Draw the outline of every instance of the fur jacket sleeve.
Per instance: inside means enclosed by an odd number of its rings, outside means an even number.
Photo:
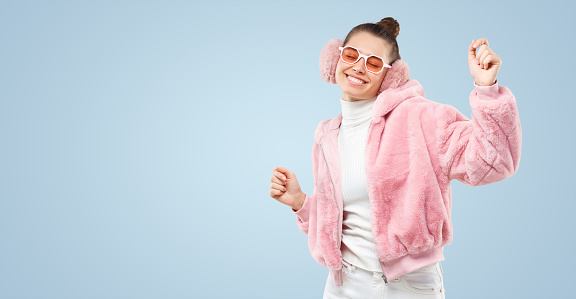
[[[485,185],[503,180],[513,175],[518,169],[521,151],[521,126],[515,98],[511,91],[506,87],[499,87],[497,82],[491,86],[476,86],[470,95],[470,103],[472,110],[472,119],[470,120],[453,107],[445,104],[438,104],[434,110],[434,115],[437,122],[437,141],[440,164],[449,180],[456,179],[468,185],[474,186]]]

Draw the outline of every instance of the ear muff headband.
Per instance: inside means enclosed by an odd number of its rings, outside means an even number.
[[[343,45],[343,41],[339,39],[332,39],[327,42],[321,51],[320,56],[320,72],[323,80],[329,83],[335,84],[337,83],[335,78],[337,65],[340,58],[340,52],[339,47]],[[410,74],[408,65],[400,58],[394,62],[388,70],[378,92],[378,94],[387,89],[396,88],[410,80]]]

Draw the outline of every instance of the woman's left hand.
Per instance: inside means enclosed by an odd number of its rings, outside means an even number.
[[[482,38],[477,40],[473,40],[469,47],[468,61],[471,75],[474,79],[476,84],[482,86],[489,86],[495,83],[499,68],[502,64],[502,60],[500,58],[493,50],[489,48],[488,42],[486,38]],[[479,46],[478,53],[475,52]]]

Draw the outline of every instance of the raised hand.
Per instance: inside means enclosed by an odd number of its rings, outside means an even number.
[[[489,86],[494,84],[500,67],[502,64],[501,58],[490,48],[486,38],[482,38],[473,40],[469,47],[468,60],[470,72],[476,84],[482,86]],[[479,51],[476,53],[476,48]]]

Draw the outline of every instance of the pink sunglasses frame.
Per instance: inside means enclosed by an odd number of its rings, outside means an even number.
[[[344,47],[342,46],[339,47],[340,53],[340,59],[345,63],[352,65],[356,63],[362,58],[364,58],[365,69],[369,72],[374,74],[378,74],[383,71],[384,68],[391,68],[391,66],[385,63],[384,64],[384,59],[376,55],[365,55],[361,54],[359,50],[356,48],[348,45]],[[372,56],[378,58],[383,62],[383,66],[381,70],[377,72],[370,71],[367,66],[367,59]],[[342,56],[343,54],[343,49],[347,48],[347,47],[351,48],[357,51],[359,55],[356,61],[352,63],[345,61]]]

